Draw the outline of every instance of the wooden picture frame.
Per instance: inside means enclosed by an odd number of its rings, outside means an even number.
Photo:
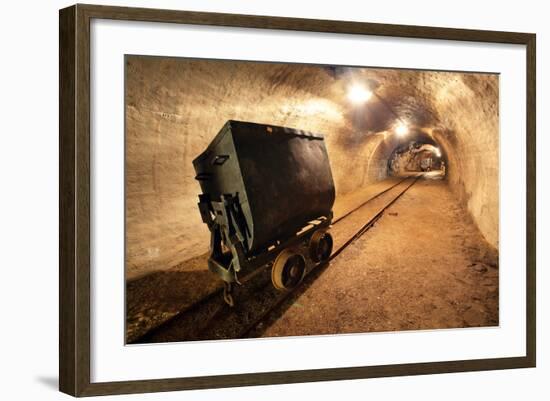
[[[535,136],[536,106],[536,34],[412,26],[260,16],[84,5],[76,5],[61,10],[59,18],[60,36],[60,100],[59,107],[60,139],[59,248],[60,262],[59,387],[62,392],[75,396],[85,396],[257,385],[351,379],[534,367],[536,360],[536,281],[535,262],[536,240],[536,140]],[[94,383],[90,381],[90,295],[90,33],[90,21],[95,18],[105,19],[190,24],[216,26],[350,34],[515,44],[526,45],[527,99],[526,138],[527,142],[526,245],[526,356],[518,357],[388,365],[258,373]]]

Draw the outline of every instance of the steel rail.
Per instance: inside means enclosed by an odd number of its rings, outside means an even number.
[[[358,206],[333,221],[332,225],[335,225],[380,196],[387,193],[409,179],[414,179],[411,183],[364,225],[349,239],[341,246],[337,250],[333,252],[328,260],[316,266],[307,273],[306,278],[313,271],[323,270],[331,261],[353,242],[366,232],[382,215],[386,209],[390,207],[398,199],[413,185],[417,182],[421,175],[414,177],[406,177],[385,189],[363,202]],[[144,334],[128,344],[136,344],[145,343],[157,333],[162,331],[170,324],[183,315],[190,313],[200,308],[219,295],[223,301],[223,293],[224,287],[222,286],[206,295],[175,314],[157,326],[152,328]],[[254,320],[255,324],[251,324],[246,327],[237,338],[243,338],[271,313],[275,309],[302,286],[303,282],[292,290],[281,294],[271,308],[261,314],[259,318]],[[243,285],[265,269],[270,265],[268,264],[257,269],[245,277],[240,280]],[[263,288],[267,287],[267,285],[260,287]]]
[[[349,239],[334,252],[331,255],[327,261],[315,267],[312,271],[324,270],[329,264],[336,257],[349,246],[363,235],[381,218],[385,211],[389,208],[417,182],[421,176],[417,176],[409,185],[387,204],[373,217],[364,225]],[[243,330],[237,338],[244,338],[261,323],[263,322],[280,306],[304,284],[304,280],[296,288],[281,295],[270,308],[263,313]]]

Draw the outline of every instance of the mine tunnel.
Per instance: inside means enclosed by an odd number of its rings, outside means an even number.
[[[498,74],[190,59],[132,56],[126,58],[126,224],[127,342],[175,341],[228,338],[240,330],[232,326],[254,324],[254,318],[241,320],[211,334],[190,330],[191,323],[179,320],[186,310],[221,287],[219,279],[206,267],[211,235],[197,208],[199,188],[192,162],[205,149],[229,119],[297,129],[323,135],[335,188],[333,234],[336,248],[362,229],[361,237],[330,261],[330,266],[314,274],[275,315],[246,331],[252,337],[491,326],[498,325],[499,161],[499,81]],[[250,293],[256,284],[245,285],[236,303],[253,304]],[[345,217],[351,221],[348,228],[337,222]],[[211,325],[217,318],[205,318]],[[365,229],[366,220],[374,222]]]

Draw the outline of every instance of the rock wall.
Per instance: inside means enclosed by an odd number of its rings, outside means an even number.
[[[126,217],[127,240],[126,272],[129,279],[157,270],[165,269],[208,251],[209,233],[196,208],[199,189],[191,162],[209,143],[228,118],[291,127],[325,134],[337,195],[356,191],[387,176],[387,159],[401,142],[392,131],[397,119],[407,122],[413,131],[430,136],[441,146],[448,159],[448,180],[458,197],[465,203],[486,239],[493,245],[498,245],[498,77],[494,75],[449,73],[378,69],[358,69],[263,63],[230,62],[169,58],[127,56],[126,63]],[[347,100],[347,90],[354,82],[365,82],[377,94],[360,106]]]

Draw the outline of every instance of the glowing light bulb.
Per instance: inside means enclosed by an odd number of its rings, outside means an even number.
[[[435,149],[434,147],[434,150],[436,157],[441,157],[441,153],[440,149],[436,147]]]
[[[362,85],[356,84],[349,88],[348,93],[347,95],[349,100],[356,104],[363,103],[367,101],[371,98],[372,94],[372,92]]]
[[[400,137],[404,137],[409,131],[409,130],[406,124],[400,123],[399,123],[395,129],[395,133]]]

